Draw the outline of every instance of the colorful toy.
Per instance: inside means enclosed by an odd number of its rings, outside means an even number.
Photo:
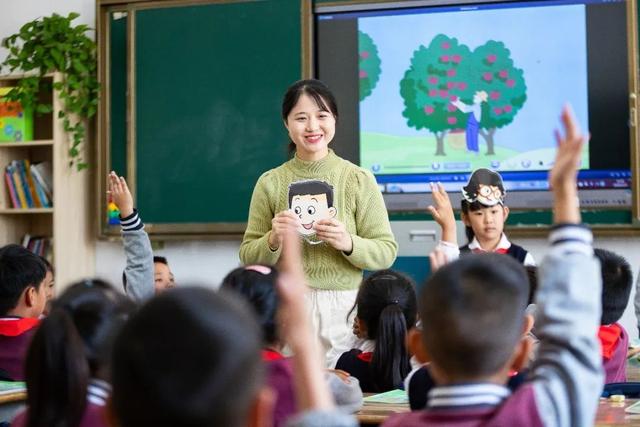
[[[114,203],[110,200],[108,204],[108,224],[111,225],[119,225],[120,223],[119,218],[120,212],[117,207],[115,203]]]
[[[0,142],[10,142],[27,141],[33,139],[33,114],[30,108],[23,109],[22,105],[18,102],[14,101],[5,101],[4,96],[13,88],[9,87],[0,87]]]

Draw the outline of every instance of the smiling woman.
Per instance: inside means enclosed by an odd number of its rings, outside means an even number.
[[[293,84],[285,94],[282,107],[282,117],[290,139],[289,150],[295,153],[291,160],[276,168],[266,172],[258,179],[252,196],[247,227],[240,249],[240,258],[244,264],[275,264],[280,257],[282,237],[287,229],[295,227],[304,238],[303,261],[307,281],[311,289],[309,300],[314,324],[325,351],[336,348],[352,333],[346,316],[353,305],[363,270],[377,270],[389,267],[395,260],[397,249],[382,196],[371,173],[337,156],[329,146],[334,137],[338,111],[334,96],[325,84],[317,80],[302,80]]]

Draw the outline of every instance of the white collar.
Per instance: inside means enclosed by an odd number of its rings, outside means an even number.
[[[511,244],[504,233],[502,233],[500,240],[494,251],[501,249],[506,250],[510,248]],[[475,236],[468,246],[471,251],[478,251],[489,252],[482,248],[476,237]]]
[[[511,394],[510,390],[504,386],[487,383],[477,383],[473,384],[466,384],[449,386],[435,387],[428,393],[428,408],[441,407],[473,406],[482,405],[494,406],[498,405]]]
[[[102,380],[97,379],[93,378],[90,382],[87,388],[87,400],[95,405],[100,406],[105,406],[108,398],[111,392],[111,388],[110,384]]]

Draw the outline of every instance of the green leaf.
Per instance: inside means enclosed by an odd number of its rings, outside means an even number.
[[[37,113],[42,114],[44,114],[52,112],[52,106],[48,104],[38,104],[36,107],[36,109]]]
[[[71,21],[79,17],[80,15],[81,14],[74,12],[72,12],[68,15],[67,20],[70,21]]]

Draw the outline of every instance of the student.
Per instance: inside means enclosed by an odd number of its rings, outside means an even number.
[[[47,301],[47,288],[44,283],[47,269],[41,258],[20,245],[12,244],[0,248],[0,370],[5,371],[3,375],[15,381],[21,381],[25,379],[23,365],[28,347],[40,321],[39,317],[43,314]]]
[[[167,290],[175,287],[175,280],[174,275],[171,270],[168,263],[166,257],[160,256],[153,256],[154,270],[154,288],[156,294],[163,292]]]
[[[359,380],[362,392],[383,392],[402,387],[402,381],[411,370],[409,358],[405,345],[407,330],[415,325],[417,309],[415,286],[411,279],[393,270],[382,270],[374,273],[362,282],[355,302],[357,329],[362,338],[369,340],[369,345],[363,349],[353,349],[342,354],[336,365],[336,369],[344,370]]]
[[[125,427],[221,426],[230,427],[269,425],[274,394],[263,384],[263,366],[260,353],[261,344],[260,331],[248,307],[232,295],[203,288],[182,287],[159,295],[145,304],[123,329],[115,344],[113,366],[112,424]],[[293,365],[296,394],[300,410],[305,412],[290,420],[290,426],[356,426],[353,417],[335,413],[328,388],[322,379],[321,359],[311,331],[304,299],[304,274],[301,267],[298,238],[292,229],[284,232],[282,270],[278,283],[281,314],[287,318],[281,331],[294,352]]]
[[[277,293],[277,285],[278,273],[275,268],[263,265],[252,265],[234,269],[224,278],[220,289],[240,296],[249,303],[257,316],[258,322],[262,330],[263,344],[261,352],[262,358],[266,365],[266,383],[277,393],[274,411],[274,427],[283,426],[288,418],[296,412],[296,401],[293,384],[292,359],[282,354],[286,344],[281,335],[277,315],[279,300]],[[341,410],[355,412],[362,406],[362,393],[357,379],[349,377],[342,380],[334,370],[326,373],[326,379],[331,389],[334,399]]]
[[[540,270],[538,329],[540,338],[539,357],[532,367],[530,378],[513,393],[504,387],[510,370],[519,370],[526,360],[530,344],[522,338],[527,292],[521,284],[526,278],[520,265],[513,259],[493,254],[469,255],[441,268],[426,283],[421,298],[420,314],[424,324],[423,337],[425,348],[431,360],[430,369],[437,385],[430,393],[427,410],[392,416],[384,425],[388,427],[449,425],[482,426],[516,425],[523,426],[592,426],[602,388],[602,371],[598,340],[596,336],[600,314],[601,279],[597,260],[593,256],[591,231],[581,225],[576,186],[577,168],[584,140],[567,106],[562,116],[566,137],[557,136],[558,149],[549,180],[554,196],[554,224],[550,236],[552,247]]]
[[[488,169],[481,168],[474,171],[467,184],[462,190],[461,216],[469,243],[459,248],[456,241],[448,241],[443,238],[440,245],[448,253],[450,258],[456,258],[458,253],[466,253],[495,252],[509,255],[525,265],[536,265],[532,255],[523,248],[509,241],[503,230],[509,214],[509,209],[504,203],[505,191],[502,179],[499,173]],[[435,200],[439,193],[444,192],[441,185],[432,185],[432,193]],[[453,219],[453,224],[439,224],[455,229],[455,220],[452,215],[443,219]],[[428,208],[438,222],[437,214],[432,206]]]
[[[598,335],[601,345],[603,363],[605,374],[605,384],[621,382],[626,382],[626,363],[629,338],[627,333],[623,326],[617,322],[621,318],[628,303],[632,284],[632,276],[630,264],[621,256],[605,249],[594,249],[595,256],[600,260],[602,280],[602,313]]]
[[[154,283],[154,259],[150,241],[138,212],[133,206],[133,199],[124,177],[118,177],[116,173],[112,171],[108,176],[109,188],[109,193],[120,214],[121,231],[126,259],[126,265],[123,275],[123,283],[125,291],[134,301],[141,302],[153,296],[155,288]]]
[[[282,118],[291,140],[289,147],[294,157],[282,165],[263,174],[258,180],[254,189],[248,216],[248,224],[240,249],[239,257],[244,264],[258,264],[275,265],[280,257],[283,231],[289,224],[295,227],[309,226],[307,218],[314,215],[317,207],[332,214],[311,224],[314,236],[305,236],[303,263],[308,284],[312,289],[310,295],[310,309],[316,331],[326,352],[352,332],[344,320],[354,303],[364,270],[377,270],[390,267],[397,254],[397,244],[392,233],[382,195],[371,173],[337,156],[329,147],[334,137],[338,111],[335,98],[327,86],[318,80],[301,80],[290,86],[284,96],[282,107]],[[334,190],[332,200],[318,200],[318,206],[307,206],[298,213],[289,207],[289,184],[304,180],[322,180]]]
[[[100,280],[83,280],[72,285],[58,298],[53,301],[51,312],[41,323],[34,336],[26,358],[27,408],[12,421],[12,427],[66,426],[71,427],[107,427],[105,409],[106,399],[110,392],[108,381],[110,353],[115,335],[135,308],[135,304],[108,284]]]
[[[423,409],[427,406],[428,394],[436,385],[428,367],[429,358],[422,342],[422,323],[418,322],[416,326],[409,331],[407,342],[407,347],[409,351],[421,366],[414,368],[404,380],[404,388],[407,392],[409,399],[409,403],[412,410],[418,410]],[[528,369],[525,368],[518,372],[513,371],[509,373],[509,377],[506,386],[512,392],[516,390],[519,386],[523,384],[527,377]],[[435,272],[441,267],[447,264],[447,260],[445,254],[441,251],[437,249],[430,254],[431,273]],[[534,323],[534,318],[528,311],[529,305],[525,311],[525,319],[524,336],[532,342],[533,347],[537,341],[531,334],[531,329]],[[528,303],[531,304],[532,293],[530,288]],[[526,268],[527,269],[537,267],[531,266]]]

